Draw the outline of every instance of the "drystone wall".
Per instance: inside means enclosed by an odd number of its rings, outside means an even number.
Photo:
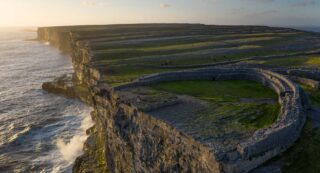
[[[320,85],[320,82],[312,79],[302,77],[294,76],[289,76],[292,80],[297,82],[308,86],[315,89],[319,89]]]
[[[320,81],[320,71],[318,70],[313,70],[301,68],[275,68],[271,70],[285,75],[296,76],[311,79],[316,81]]]
[[[257,64],[251,65],[246,64],[246,65],[240,64],[242,65],[238,65],[230,66],[228,67],[239,68],[239,67],[246,68],[259,68],[268,69],[274,72],[276,72],[282,74],[286,76],[290,76],[288,77],[293,80],[316,89],[319,89],[320,82],[320,72],[317,68],[311,69],[313,68],[295,67],[286,67],[276,68],[272,68],[269,66]]]
[[[146,76],[138,79],[132,83],[114,88],[119,90],[131,87],[150,85],[155,83],[182,80],[231,80],[238,79],[253,80],[261,83],[277,92],[279,96],[279,101],[281,105],[281,111],[278,120],[268,128],[257,130],[252,137],[245,141],[240,142],[237,148],[237,151],[232,153],[225,153],[225,155],[215,156],[222,164],[223,169],[225,173],[247,172],[289,148],[298,138],[305,121],[305,107],[303,98],[301,96],[301,90],[297,85],[281,75],[270,71],[258,69],[246,69],[236,68],[232,69],[228,68],[215,68],[211,69],[205,69],[162,73]]]

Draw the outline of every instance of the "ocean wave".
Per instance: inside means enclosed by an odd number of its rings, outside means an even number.
[[[79,133],[71,138],[69,142],[64,142],[63,139],[59,138],[56,142],[56,144],[60,152],[63,156],[66,162],[73,163],[77,157],[81,155],[82,153],[83,145],[86,139],[87,139],[86,130],[92,126],[94,124],[93,123],[90,116],[86,116],[83,120],[80,127],[79,132]]]
[[[31,126],[27,125],[29,126],[26,127],[22,130],[16,133],[15,133],[11,136],[5,141],[4,140],[1,144],[0,142],[0,146],[2,145],[11,143],[15,141],[21,136],[25,134],[31,130]],[[14,128],[14,124],[10,124],[9,127],[10,130],[12,131]]]

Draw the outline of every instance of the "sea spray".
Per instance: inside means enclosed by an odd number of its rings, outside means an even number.
[[[73,163],[77,157],[81,155],[82,153],[83,145],[88,136],[87,137],[86,130],[89,128],[93,125],[93,123],[90,116],[86,116],[82,121],[79,129],[79,133],[70,139],[70,141],[66,143],[62,139],[58,139],[56,143],[57,146],[64,159],[69,163]]]

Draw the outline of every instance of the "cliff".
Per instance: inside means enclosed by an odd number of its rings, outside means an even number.
[[[191,138],[179,132],[165,123],[139,111],[133,106],[118,102],[118,97],[111,87],[97,82],[99,78],[99,73],[88,64],[90,60],[90,52],[89,48],[82,44],[73,40],[69,32],[59,32],[50,28],[40,28],[38,32],[38,40],[48,41],[53,45],[57,46],[64,51],[68,51],[72,56],[72,60],[75,72],[74,79],[74,84],[85,84],[89,90],[88,103],[92,101],[94,109],[91,115],[95,123],[94,127],[87,131],[89,136],[84,147],[84,155],[77,159],[73,168],[73,172],[200,172],[216,172],[221,169],[208,149]],[[44,88],[52,92],[60,93],[64,90],[59,91],[59,85],[55,86],[57,82],[44,84]],[[72,94],[71,97],[77,97]]]
[[[196,172],[237,173],[248,172],[289,148],[299,136],[300,132],[305,120],[306,101],[302,98],[303,93],[298,86],[281,75],[268,71],[248,69],[238,69],[234,70],[217,68],[212,70],[189,71],[162,73],[162,67],[173,62],[165,60],[165,55],[153,58],[154,49],[143,50],[142,52],[122,48],[118,50],[126,50],[130,52],[126,54],[115,49],[113,55],[121,59],[121,63],[136,60],[130,56],[136,55],[144,59],[155,59],[154,61],[147,60],[142,62],[136,61],[128,66],[121,64],[114,64],[110,52],[104,49],[117,45],[132,46],[136,44],[158,41],[167,41],[171,39],[186,39],[187,35],[191,34],[198,37],[199,32],[209,35],[213,33],[233,34],[237,32],[247,34],[264,33],[271,29],[275,34],[296,33],[300,36],[298,31],[287,29],[263,27],[245,27],[234,28],[226,26],[214,26],[179,24],[161,25],[152,24],[148,25],[121,25],[38,28],[38,40],[47,41],[71,55],[74,71],[73,77],[57,79],[56,81],[44,84],[43,88],[51,92],[62,93],[74,98],[79,98],[91,105],[94,109],[91,115],[95,125],[87,131],[89,136],[84,147],[84,154],[76,160],[72,172]],[[279,95],[279,101],[282,107],[278,120],[272,126],[256,131],[252,137],[245,141],[240,141],[236,147],[229,151],[221,151],[215,148],[211,148],[169,125],[162,120],[150,116],[133,104],[123,101],[118,94],[118,90],[125,88],[147,85],[156,82],[175,80],[192,80],[240,79],[255,80],[276,91]],[[159,72],[152,75],[128,80],[109,75],[126,68],[138,68],[146,64],[150,64],[149,68],[159,68]],[[221,54],[221,46],[229,47],[229,44],[223,45],[214,42],[214,46],[219,46],[219,51],[201,51],[192,44],[191,48],[201,55]],[[187,50],[175,47],[175,50],[165,50],[165,53],[174,53],[174,59],[180,62],[181,57],[187,57],[179,49]],[[245,53],[249,50],[240,49],[227,51],[234,53]],[[103,57],[111,58],[110,64],[105,64]],[[151,31],[145,35],[144,30]],[[307,47],[304,49],[312,49],[315,47]],[[199,62],[206,63],[207,59]],[[208,49],[207,45],[200,45]],[[162,30],[168,28],[168,32]],[[157,66],[151,64],[157,62]],[[157,60],[161,61],[160,66]],[[244,44],[238,40],[239,44]]]

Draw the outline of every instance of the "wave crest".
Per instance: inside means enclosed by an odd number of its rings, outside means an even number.
[[[75,161],[76,158],[82,154],[83,145],[88,136],[86,134],[86,130],[92,126],[94,124],[93,123],[90,116],[86,116],[81,123],[80,130],[79,134],[78,134],[71,138],[69,142],[64,142],[61,138],[56,141],[56,144],[60,152],[65,160],[70,163]]]

